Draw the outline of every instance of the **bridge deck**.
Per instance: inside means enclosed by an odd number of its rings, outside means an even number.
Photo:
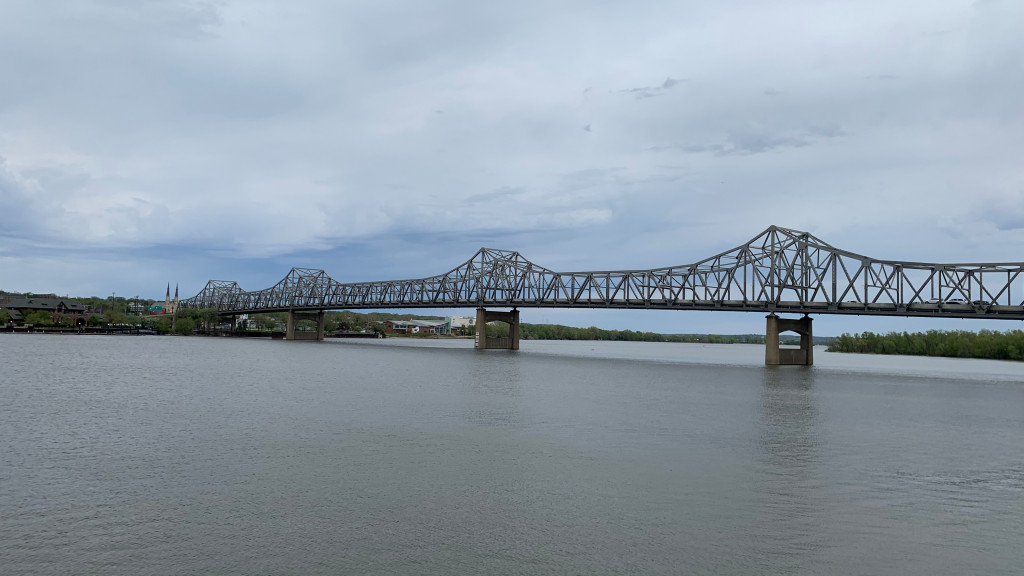
[[[584,303],[564,301],[555,301],[539,303],[523,300],[512,299],[503,301],[468,302],[390,303],[384,304],[356,304],[327,308],[320,305],[287,307],[247,308],[221,308],[223,314],[237,314],[300,311],[373,309],[450,308],[564,308],[568,307],[585,308],[722,311],[771,313],[857,315],[925,317],[1009,319],[1024,320],[1024,306],[989,306],[921,304],[899,305],[888,303],[874,303],[844,302],[833,305],[825,302],[814,302],[782,301],[775,304],[762,302],[724,301],[717,302],[709,301],[678,302],[652,301],[644,303],[629,302],[597,303]]]
[[[506,307],[529,308],[589,308],[735,311],[765,313],[828,314],[1024,320],[1024,263],[935,264],[874,259],[836,248],[807,233],[773,226],[744,245],[689,265],[643,270],[591,272],[556,272],[535,264],[513,251],[481,249],[468,261],[444,274],[413,280],[343,283],[333,280],[323,270],[295,268],[275,286],[257,291],[244,291],[235,282],[212,281],[196,296],[181,302],[180,308],[215,308],[225,314],[354,309]]]

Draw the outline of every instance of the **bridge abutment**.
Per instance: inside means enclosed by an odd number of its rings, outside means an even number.
[[[515,309],[507,312],[489,311],[483,308],[478,308],[476,318],[475,349],[502,349],[519,350],[520,330],[519,311]],[[493,321],[501,321],[509,324],[509,336],[505,338],[488,338],[486,332],[486,324]]]
[[[813,365],[813,342],[812,319],[806,315],[800,319],[786,319],[780,318],[774,314],[770,314],[766,317],[765,360],[765,365]],[[779,338],[781,332],[792,331],[800,335],[800,349],[784,349],[780,347]]]
[[[285,338],[287,340],[313,340],[320,341],[324,339],[325,311],[319,311],[308,312],[288,311]],[[308,320],[315,322],[315,329],[312,331],[300,331],[296,329],[299,321]]]

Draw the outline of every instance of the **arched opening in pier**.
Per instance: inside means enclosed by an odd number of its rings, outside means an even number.
[[[519,312],[516,308],[508,312],[489,311],[483,308],[478,308],[476,322],[475,349],[499,349],[518,350],[520,337]]]
[[[773,313],[766,316],[765,359],[765,365],[813,365],[813,342],[812,321],[810,317],[806,315],[799,319],[781,319]],[[799,346],[792,346],[793,339],[792,335],[780,336],[788,332],[799,336]]]

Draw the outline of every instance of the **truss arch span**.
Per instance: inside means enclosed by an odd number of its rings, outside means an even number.
[[[772,225],[744,244],[690,264],[642,270],[560,272],[535,264],[516,251],[481,248],[470,259],[443,274],[417,279],[339,283],[321,269],[294,268],[273,287],[247,292],[232,281],[211,281],[195,296],[180,302],[179,308],[215,308],[225,314],[342,309],[571,307],[741,311],[766,313],[832,314],[1009,319],[1024,320],[1024,263],[929,263],[871,258],[830,245],[810,233]]]

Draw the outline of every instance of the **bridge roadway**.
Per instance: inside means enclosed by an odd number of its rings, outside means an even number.
[[[181,301],[178,308],[215,308],[224,315],[288,311],[288,338],[298,337],[293,326],[304,317],[318,322],[317,339],[322,338],[324,310],[477,307],[478,348],[518,348],[518,309],[547,307],[738,311],[767,313],[766,364],[811,364],[811,314],[844,314],[942,318],[972,318],[1024,320],[1024,263],[984,263],[944,264],[874,259],[834,247],[805,232],[772,226],[747,243],[692,264],[645,270],[589,272],[556,272],[530,262],[517,252],[483,248],[465,263],[444,274],[411,280],[347,283],[336,282],[322,270],[294,268],[276,285],[259,291],[245,291],[234,282],[212,280],[194,297]],[[485,321],[506,321],[513,327],[509,341],[489,342],[481,335]],[[792,331],[801,335],[801,351],[778,350],[777,331]],[[779,313],[804,315],[800,320],[779,319]],[[487,308],[513,308],[512,313],[490,312]]]

